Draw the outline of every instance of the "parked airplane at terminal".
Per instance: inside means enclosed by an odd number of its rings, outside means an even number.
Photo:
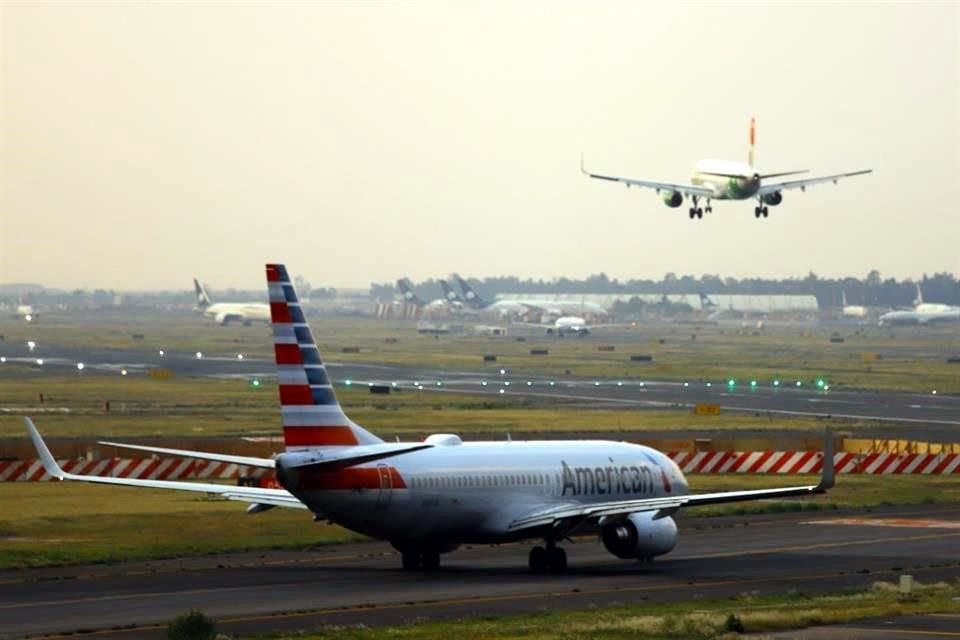
[[[738,200],[757,199],[757,205],[754,210],[755,218],[768,217],[768,206],[777,206],[783,201],[782,191],[801,188],[804,192],[806,187],[825,182],[837,183],[839,179],[870,173],[870,169],[817,177],[771,183],[763,183],[768,179],[806,173],[806,170],[760,174],[754,167],[755,119],[751,119],[749,133],[749,149],[747,163],[716,160],[701,160],[695,165],[690,184],[660,182],[597,174],[586,171],[581,156],[581,171],[592,178],[624,183],[627,187],[634,186],[653,189],[662,196],[665,204],[672,208],[680,207],[687,196],[692,202],[689,212],[690,219],[702,218],[704,213],[712,213],[712,200]],[[700,200],[705,200],[705,207],[700,206]]]
[[[484,300],[459,274],[451,274],[462,293],[462,299],[466,305],[480,312],[494,314],[502,318],[519,318],[531,311],[535,311],[539,309],[515,300],[502,300],[490,301]]]
[[[270,319],[270,310],[268,304],[251,302],[223,302],[213,303],[204,285],[195,278],[194,282],[195,292],[197,297],[196,310],[200,311],[204,316],[214,319],[217,324],[227,326],[231,322],[238,322],[248,327],[255,322],[269,323]]]
[[[652,448],[622,442],[596,441],[463,442],[454,434],[436,434],[416,443],[387,443],[348,418],[341,408],[285,266],[271,263],[266,266],[285,450],[270,459],[134,445],[115,445],[162,455],[204,459],[274,470],[282,489],[241,487],[219,484],[78,475],[62,471],[29,418],[24,421],[45,469],[54,478],[106,484],[194,491],[250,503],[250,514],[280,506],[308,510],[317,516],[374,538],[389,540],[401,553],[404,570],[437,569],[441,555],[463,544],[501,543],[527,539],[543,539],[546,545],[532,548],[528,562],[532,571],[565,570],[568,556],[558,543],[570,535],[595,529],[606,549],[619,558],[648,560],[673,550],[679,536],[672,516],[683,507],[824,493],[834,485],[832,441],[826,438],[820,484],[782,488],[690,494],[683,472],[668,456]]]
[[[396,286],[404,302],[415,306],[428,315],[434,315],[444,313],[458,312],[462,309],[463,305],[454,303],[447,295],[427,302],[420,298],[414,290],[412,282],[407,278],[401,278],[396,281]]]

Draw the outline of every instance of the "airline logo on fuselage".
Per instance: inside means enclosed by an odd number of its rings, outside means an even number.
[[[603,495],[616,494],[655,495],[656,489],[654,471],[646,465],[615,465],[571,467],[565,461],[561,461],[562,469],[562,496]]]

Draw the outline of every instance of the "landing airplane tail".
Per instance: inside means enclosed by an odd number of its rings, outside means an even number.
[[[413,286],[408,278],[401,278],[396,281],[396,287],[400,292],[404,302],[415,305],[419,307],[423,305],[422,301],[413,290]]]
[[[455,273],[451,275],[461,290],[464,300],[471,306],[479,308],[486,306],[486,303],[470,286],[460,275]]]
[[[462,302],[460,295],[456,293],[453,289],[445,280],[441,279],[439,283],[442,290],[444,299],[449,303],[455,303]]]
[[[194,282],[195,292],[197,300],[196,307],[199,309],[203,309],[211,305],[212,301],[204,285],[196,278],[192,281]]]
[[[283,264],[267,264],[266,269],[275,356],[277,366],[284,440],[287,450],[380,444],[384,442],[349,419],[339,405],[330,379],[300,305],[297,294]]]

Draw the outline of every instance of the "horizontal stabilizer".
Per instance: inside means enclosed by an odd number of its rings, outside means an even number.
[[[172,456],[206,460],[268,469],[276,468],[273,459],[221,454],[187,450],[117,443],[101,441],[97,444],[127,449],[137,450]]]
[[[343,451],[317,450],[304,451],[291,462],[284,462],[284,466],[288,469],[295,468],[301,469],[306,468],[332,467],[337,468],[347,467],[432,448],[431,444],[418,443],[414,444],[382,444],[352,447]]]

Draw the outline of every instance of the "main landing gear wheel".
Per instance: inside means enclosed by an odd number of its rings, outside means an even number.
[[[440,565],[440,553],[432,550],[420,551],[409,550],[402,552],[402,566],[405,571],[416,571],[420,570],[427,571],[434,571],[438,569]]]
[[[564,549],[553,546],[549,546],[545,549],[539,545],[531,549],[529,556],[529,568],[532,573],[543,573],[547,572],[560,573],[565,572],[567,568],[567,555]]]
[[[689,217],[691,220],[697,218],[702,218],[704,211],[702,208],[697,207],[689,209]],[[708,212],[711,210],[708,206],[707,210]]]
[[[765,217],[764,218],[768,217],[769,211],[767,206],[756,206],[755,209],[755,218]]]

